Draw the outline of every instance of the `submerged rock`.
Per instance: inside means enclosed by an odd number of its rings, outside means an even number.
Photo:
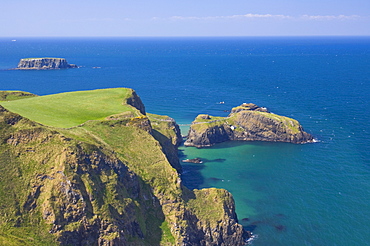
[[[185,146],[205,147],[230,140],[253,141],[288,142],[298,144],[312,142],[314,141],[313,136],[305,132],[297,120],[290,118],[274,114],[270,112],[265,108],[256,105],[251,103],[247,104],[245,103],[240,106],[233,108],[228,116],[229,117],[216,117],[200,115],[194,120],[190,128],[187,139],[185,142]]]
[[[72,68],[76,68],[78,67],[74,64],[68,64],[68,62],[63,58],[23,58],[25,59],[21,59],[16,69],[19,70],[41,70],[60,69]]]
[[[196,158],[192,159],[188,159],[182,160],[182,162],[191,163],[201,164],[204,162],[199,158]]]

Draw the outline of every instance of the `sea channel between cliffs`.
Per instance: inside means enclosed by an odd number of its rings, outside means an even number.
[[[180,177],[182,170],[177,154],[177,148],[182,141],[179,127],[172,118],[147,113],[141,100],[134,90],[123,88],[98,90],[64,93],[39,97],[27,92],[8,91],[1,92],[1,119],[3,144],[0,151],[4,155],[8,150],[13,153],[2,159],[1,166],[7,166],[11,161],[21,170],[24,165],[33,167],[28,175],[24,177],[25,185],[33,188],[12,187],[2,191],[12,196],[16,196],[23,208],[3,225],[23,227],[34,226],[35,221],[48,229],[53,236],[41,239],[47,242],[56,241],[63,245],[67,244],[80,245],[94,244],[103,245],[120,245],[133,243],[141,245],[156,241],[158,245],[245,245],[255,237],[252,232],[256,223],[251,224],[243,229],[238,222],[232,195],[226,190],[213,188],[188,190],[182,183]],[[201,115],[196,118],[189,131],[185,146],[204,147],[231,140],[246,141],[260,140],[296,143],[311,142],[313,138],[295,120],[273,114],[254,104],[244,104],[232,109],[230,115],[226,118]],[[20,209],[14,204],[6,200],[2,202],[11,209]],[[157,223],[160,228],[156,233],[147,231],[152,229],[153,223]],[[217,158],[206,162],[223,162],[224,158]],[[144,214],[154,209],[153,214],[148,217]],[[213,178],[215,182],[224,180]],[[42,218],[38,217],[38,213],[43,214]],[[275,228],[284,228],[281,224]],[[203,161],[195,163],[203,165]],[[248,217],[241,220],[247,222]],[[7,211],[1,217],[7,216]]]
[[[302,144],[307,143],[313,143],[318,141],[310,134],[304,131],[299,122],[291,118],[277,115],[270,112],[265,108],[260,107],[252,103],[244,103],[232,109],[229,115],[224,117],[212,116],[205,114],[199,114],[189,127],[183,126],[182,130],[188,132],[184,146],[180,147],[179,155],[182,160],[184,184],[191,189],[198,188],[216,187],[225,188],[239,197],[247,197],[244,203],[238,203],[237,209],[239,221],[251,234],[250,242],[258,238],[258,234],[252,234],[258,226],[270,227],[277,231],[283,232],[287,230],[285,214],[281,212],[262,220],[253,219],[257,214],[254,208],[260,206],[256,203],[261,199],[251,186],[244,182],[245,190],[241,190],[236,184],[253,174],[256,166],[262,167],[273,162],[270,158],[279,158],[289,160],[289,155],[284,151],[279,150],[282,145]],[[264,146],[270,148],[275,145],[277,152],[264,153]],[[251,171],[246,173],[239,172],[239,170],[248,170],[251,165]],[[260,157],[265,155],[265,159]]]

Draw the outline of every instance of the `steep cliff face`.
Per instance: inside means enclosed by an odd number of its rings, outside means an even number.
[[[77,66],[73,64],[68,64],[68,62],[63,58],[24,58],[26,59],[21,59],[16,69],[19,70],[41,70],[60,69],[73,68],[77,68]]]
[[[191,127],[186,141],[185,146],[205,147],[229,140],[256,141],[289,142],[297,144],[310,142],[314,141],[313,136],[305,132],[299,122],[293,119],[271,113],[265,108],[261,108],[254,104],[244,104],[233,109],[228,117],[216,117],[201,115],[196,118]]]
[[[233,198],[226,190],[208,189],[191,191],[183,186],[175,165],[173,152],[179,140],[178,125],[168,117],[153,115],[148,117],[137,112],[88,122],[77,127],[66,129],[43,126],[0,107],[0,239],[8,245],[180,245],[244,245],[246,236],[242,226],[237,223]]]
[[[151,114],[148,114],[148,117],[150,120],[152,128],[152,134],[154,138],[158,140],[162,147],[163,151],[171,165],[180,173],[182,172],[182,168],[178,156],[178,151],[177,147],[182,143],[182,138],[179,126],[176,123],[173,119],[167,116],[163,116]]]
[[[141,114],[145,115],[146,113],[144,103],[143,105],[142,101],[135,91],[131,89],[131,96],[127,98],[124,104],[127,104],[132,106],[139,110]]]
[[[225,142],[226,141],[233,140],[234,136],[234,134],[231,128],[228,124],[215,124],[205,127],[207,128],[201,128],[204,126],[196,126],[192,125],[190,129],[188,134],[187,139],[184,144],[187,146],[204,147],[208,147],[213,145],[217,143]]]
[[[233,199],[230,193],[222,189],[209,188],[211,189],[194,190],[192,194],[193,198],[187,201],[188,206],[190,209],[190,213],[184,213],[187,220],[196,222],[189,225],[187,229],[187,236],[185,239],[186,245],[214,245],[227,246],[232,245],[238,246],[245,245],[245,238],[248,237],[242,226],[237,223],[237,217],[235,213],[235,207]]]

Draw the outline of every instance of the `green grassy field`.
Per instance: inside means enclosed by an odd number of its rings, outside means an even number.
[[[131,111],[136,112],[137,110],[125,103],[127,98],[131,96],[132,90],[124,88],[116,88],[112,89],[104,89],[85,91],[70,92],[43,96],[11,101],[0,101],[0,105],[11,111],[44,125],[62,128],[67,128],[79,125],[89,120],[101,120],[110,115],[117,114],[127,111]]]

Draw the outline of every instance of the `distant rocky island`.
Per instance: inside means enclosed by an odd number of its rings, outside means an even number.
[[[204,147],[211,146],[215,144],[231,140],[252,141],[287,142],[298,144],[314,142],[313,136],[304,131],[302,127],[298,121],[290,118],[274,114],[268,111],[266,108],[260,107],[252,103],[245,103],[240,106],[233,108],[227,117],[216,117],[204,114],[198,115],[191,125],[187,138],[185,142],[185,146]]]
[[[77,68],[78,66],[74,64],[68,64],[68,63],[65,58],[23,58],[25,59],[21,59],[17,66],[16,70],[43,70],[62,69],[73,68]]]

